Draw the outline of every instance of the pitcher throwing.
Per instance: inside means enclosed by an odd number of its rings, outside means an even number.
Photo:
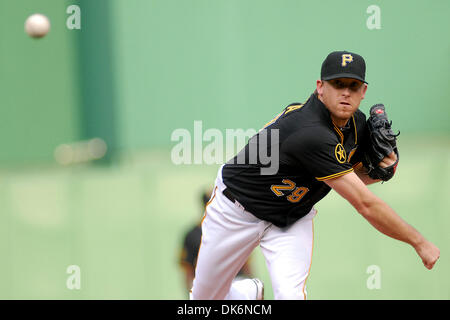
[[[261,297],[262,286],[257,281],[233,282],[234,278],[255,247],[259,245],[265,258],[271,279],[275,299],[306,299],[306,281],[310,271],[313,247],[313,218],[317,214],[313,206],[333,189],[344,198],[372,225],[379,231],[390,237],[411,245],[416,251],[426,268],[431,269],[439,257],[439,249],[408,224],[390,207],[368,189],[365,185],[391,179],[395,173],[399,156],[396,144],[396,135],[392,131],[383,105],[376,105],[371,108],[369,119],[358,109],[367,89],[365,78],[366,65],[364,59],[356,53],[342,51],[330,53],[323,62],[321,70],[321,79],[316,81],[316,90],[305,103],[295,103],[288,106],[253,137],[245,147],[232,159],[220,168],[213,193],[207,206],[202,224],[202,238],[191,295],[191,299],[240,299]],[[277,172],[269,174],[261,170],[269,166],[262,155],[277,154]]]

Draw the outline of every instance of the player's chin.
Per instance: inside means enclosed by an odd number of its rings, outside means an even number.
[[[354,111],[352,108],[342,108],[334,115],[340,119],[344,120],[348,120],[353,115]]]
[[[350,115],[350,116],[352,115],[358,110],[359,106],[360,105],[346,105],[345,107],[344,105],[343,112],[345,113]]]

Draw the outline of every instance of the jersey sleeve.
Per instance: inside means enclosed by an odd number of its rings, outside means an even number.
[[[352,165],[347,160],[347,154],[337,137],[331,133],[325,130],[318,130],[314,128],[305,128],[289,137],[290,146],[289,147],[291,155],[301,167],[305,169],[314,177],[319,181],[323,181],[341,176],[353,171]]]

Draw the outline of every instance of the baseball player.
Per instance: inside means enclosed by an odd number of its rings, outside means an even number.
[[[405,221],[381,199],[372,193],[365,185],[391,179],[397,166],[399,157],[394,135],[382,104],[371,107],[369,119],[358,109],[368,87],[365,79],[366,63],[359,54],[343,51],[329,53],[321,66],[321,79],[316,81],[316,90],[305,103],[296,103],[288,106],[253,137],[249,141],[243,150],[219,169],[212,195],[208,203],[202,224],[203,235],[191,295],[191,299],[229,299],[235,296],[235,286],[232,280],[254,248],[259,245],[265,258],[271,279],[275,299],[306,299],[305,285],[310,270],[313,247],[313,219],[316,214],[314,205],[333,189],[353,206],[357,212],[379,231],[390,237],[411,245],[416,251],[426,268],[431,269],[439,257],[439,249]],[[263,154],[278,154],[277,172],[273,174],[263,173],[262,169],[269,166]]]

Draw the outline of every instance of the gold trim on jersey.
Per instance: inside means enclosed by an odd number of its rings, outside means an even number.
[[[201,221],[200,225],[202,225],[207,215],[207,208],[214,199],[216,195],[216,192],[218,187],[216,186],[215,186],[212,197],[210,199],[206,204],[205,207],[204,215]],[[199,248],[197,254],[196,261],[198,261],[198,258],[201,247],[202,245],[203,235],[202,233],[200,240]],[[188,291],[191,293],[192,293],[192,288]],[[196,266],[195,269],[196,271]],[[195,280],[195,275],[194,278]]]
[[[311,249],[310,262],[307,275],[303,283],[302,290],[302,291],[304,299],[305,301],[307,298],[305,290],[306,286],[306,281],[308,280],[310,273],[312,264],[312,260],[314,249],[314,222],[315,221],[311,220],[312,228],[312,240]],[[317,215],[317,211],[316,209],[316,213]]]
[[[344,137],[342,131],[336,126],[334,122],[332,122],[333,124],[334,130],[337,132],[341,139],[341,143],[343,146],[344,142]],[[354,117],[354,115],[352,115],[352,117],[355,133],[355,146],[357,143],[357,130],[356,121]]]
[[[352,117],[354,126],[355,134],[355,145],[357,145],[357,131],[356,122],[353,114]]]
[[[343,146],[344,142],[344,138],[343,134],[339,128],[334,124],[334,121],[333,123],[334,129],[339,135],[341,139],[341,143]]]
[[[279,117],[283,115],[284,111],[284,110],[277,115],[273,119],[266,123],[260,131],[265,128],[274,123]]]
[[[302,108],[305,105],[303,104],[299,104],[297,105],[292,105],[287,107],[285,113],[286,114],[292,111]]]
[[[356,163],[351,167],[357,170],[362,166],[362,162],[361,161]]]
[[[216,186],[214,189],[213,194],[209,201],[206,203],[205,208],[204,215],[202,219],[201,220],[200,226],[201,225],[202,225],[207,215],[207,208],[214,199],[216,195],[216,192],[218,187]],[[200,251],[201,244],[201,240],[200,242],[199,251]]]
[[[356,147],[352,149],[348,155],[347,159],[347,163],[348,161],[349,163],[352,157],[355,153],[357,151],[357,147]]]
[[[346,174],[353,171],[355,169],[351,168],[350,169],[337,173],[328,176],[322,177],[316,177],[316,180],[321,181],[323,181],[335,178]]]

